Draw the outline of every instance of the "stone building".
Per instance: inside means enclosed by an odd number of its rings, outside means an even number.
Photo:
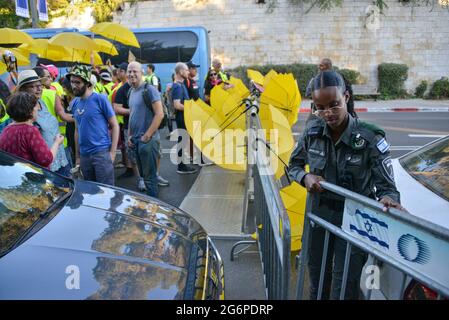
[[[317,63],[321,57],[330,57],[339,68],[349,68],[359,71],[369,86],[377,86],[377,65],[384,62],[403,63],[409,65],[409,78],[406,83],[406,88],[411,91],[423,80],[434,81],[443,76],[449,76],[449,8],[439,5],[437,0],[434,6],[411,7],[408,1],[386,0],[388,7],[383,14],[368,0],[344,0],[342,6],[324,12],[315,7],[307,13],[308,4],[292,4],[290,0],[277,0],[277,7],[270,13],[268,9],[270,0],[151,0],[126,3],[115,15],[113,20],[132,28],[147,27],[189,26],[200,25],[210,30],[212,57],[221,58],[226,68],[231,68],[242,65],[304,63]]]

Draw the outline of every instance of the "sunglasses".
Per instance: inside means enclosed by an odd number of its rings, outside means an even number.
[[[210,73],[210,76],[217,76],[217,73]]]

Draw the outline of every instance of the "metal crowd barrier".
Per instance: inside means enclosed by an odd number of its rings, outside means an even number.
[[[351,251],[354,246],[360,249],[376,259],[388,264],[438,293],[438,300],[449,296],[449,272],[446,268],[449,264],[449,231],[437,225],[396,209],[391,209],[386,213],[382,211],[383,205],[376,201],[327,182],[321,182],[322,187],[326,190],[344,197],[345,201],[345,208],[342,227],[336,226],[322,219],[310,211],[310,194],[307,203],[303,239],[303,249],[300,254],[296,293],[296,299],[303,299],[303,294],[305,274],[310,246],[312,224],[325,229],[325,237],[317,298],[321,300],[324,284],[324,274],[330,234],[345,240],[347,244],[340,298],[344,300]],[[401,295],[409,277],[405,277],[400,289]],[[371,299],[372,289],[371,287],[367,289],[367,299]],[[363,230],[363,222],[367,227]],[[373,230],[373,225],[378,228]]]
[[[237,246],[242,244],[246,245],[257,244],[261,259],[264,277],[266,294],[268,299],[287,299],[290,276],[290,222],[285,208],[281,199],[278,186],[272,170],[268,164],[267,148],[265,144],[264,138],[257,134],[261,126],[256,106],[248,116],[249,126],[252,130],[248,130],[247,151],[247,155],[248,163],[245,202],[253,197],[254,205],[256,212],[256,218],[257,233],[256,240],[245,240],[236,243],[231,251],[231,261],[234,257],[234,251]],[[245,229],[246,221],[246,212],[244,212],[242,222]]]

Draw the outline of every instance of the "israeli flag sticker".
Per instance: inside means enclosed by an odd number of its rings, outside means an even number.
[[[386,138],[382,138],[376,145],[378,149],[382,154],[389,150],[390,146],[390,144],[384,139]]]

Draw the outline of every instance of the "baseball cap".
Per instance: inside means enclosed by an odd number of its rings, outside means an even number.
[[[106,72],[101,72],[100,74],[100,78],[106,81],[112,81],[112,78],[109,72],[105,71]]]
[[[127,71],[128,65],[128,63],[127,62],[123,62],[121,63],[116,66],[118,68],[116,69],[121,69]]]
[[[46,69],[47,69],[52,77],[52,78],[56,79],[58,77],[59,71],[58,73],[58,69],[55,65],[49,64],[50,65],[41,64],[39,65]]]
[[[199,68],[200,66],[200,65],[195,64],[191,61],[190,61],[185,64],[189,67],[187,68]]]

